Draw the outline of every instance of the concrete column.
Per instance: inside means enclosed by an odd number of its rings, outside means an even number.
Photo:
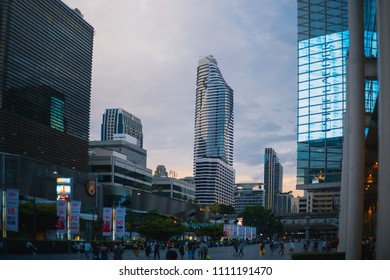
[[[349,140],[348,133],[346,133],[348,125],[347,119],[348,121],[347,113],[349,112],[348,103],[347,99],[346,106],[346,113],[344,113],[343,123],[344,131],[343,147],[342,172],[341,184],[340,199],[339,222],[338,234],[339,238],[339,242],[338,251],[341,252],[346,252],[346,241],[348,236],[347,223],[348,211],[347,213],[348,207],[348,178],[347,174],[348,166],[348,152]],[[348,80],[347,78],[346,88],[347,92],[349,91]],[[347,76],[348,78],[348,58],[347,60]]]
[[[349,78],[347,97],[349,104],[348,121],[347,119],[348,126],[346,131],[349,141],[348,150],[348,169],[346,170],[348,178],[348,201],[347,205],[348,209],[347,223],[348,235],[346,239],[346,259],[352,260],[361,259],[361,245],[363,224],[364,180],[365,140],[364,130],[365,126],[365,114],[364,101],[365,97],[364,84],[365,71],[364,60],[364,35],[363,12],[363,0],[348,0],[348,21],[350,33],[350,43],[348,64],[349,68],[347,80]]]
[[[382,259],[386,260],[390,259],[390,244],[389,240],[390,234],[390,150],[390,74],[390,36],[389,32],[390,22],[390,1],[386,0],[377,0],[377,19],[379,47],[379,58],[378,62],[379,68],[379,85],[380,83],[378,106],[378,136],[379,156],[378,201],[377,228],[377,259]]]

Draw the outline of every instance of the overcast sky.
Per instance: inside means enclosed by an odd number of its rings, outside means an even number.
[[[144,147],[147,151],[147,167],[154,171],[158,164],[165,165],[167,169],[176,171],[179,178],[192,175],[196,81],[196,71],[199,58],[210,55],[216,58],[223,77],[234,91],[234,167],[236,171],[236,182],[264,182],[264,149],[270,147],[275,150],[284,168],[283,191],[295,191],[296,173],[296,0],[95,0],[63,0],[69,7],[81,10],[85,20],[95,28],[92,86],[92,98],[90,140],[100,140],[100,126],[105,108],[122,108],[141,119],[144,136]]]

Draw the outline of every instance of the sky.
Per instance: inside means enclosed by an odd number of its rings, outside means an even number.
[[[274,148],[284,169],[283,192],[293,191],[295,195],[301,194],[295,190],[296,178],[296,68],[297,61],[296,0],[290,0],[90,0],[63,0],[71,8],[78,8],[87,22],[95,29],[92,80],[90,140],[100,140],[102,116],[106,108],[121,108],[141,119],[144,137],[144,147],[147,151],[147,167],[154,171],[158,165],[165,165],[168,171],[173,169],[179,178],[193,175],[193,158],[196,74],[199,59],[211,54],[216,58],[224,79],[234,91],[234,167],[236,171],[236,183],[251,182],[264,182],[264,148]]]

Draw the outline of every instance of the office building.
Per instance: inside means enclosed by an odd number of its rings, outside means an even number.
[[[277,203],[276,202],[277,207],[276,210],[275,215],[281,215],[288,214],[292,213],[292,201],[293,195],[291,191],[290,192],[284,193],[279,193],[276,195],[276,199]]]
[[[235,212],[242,212],[246,207],[255,206],[263,206],[264,208],[265,202],[265,196],[264,187],[262,183],[239,183],[235,184],[235,188],[234,197]]]
[[[363,234],[376,236],[376,259],[389,259],[390,246],[387,240],[390,233],[389,206],[390,190],[387,185],[390,175],[389,123],[390,117],[388,110],[390,104],[388,75],[390,58],[387,51],[390,46],[390,40],[388,30],[388,19],[390,15],[390,5],[388,1],[377,0],[311,1],[298,0],[298,7],[298,129],[298,171],[297,188],[309,190],[322,189],[341,191],[340,200],[340,220],[338,232],[340,237],[339,250],[346,253],[346,259],[361,259],[361,242]]]
[[[87,173],[90,114],[92,62],[94,31],[93,27],[84,20],[79,11],[71,9],[59,0],[13,1],[5,0],[0,2],[0,125],[1,176],[2,188],[18,188],[21,196],[39,197],[51,200],[56,200],[55,177],[64,176],[73,178],[73,198],[86,201],[95,199],[89,197],[85,189],[85,182],[91,179]],[[85,202],[83,206],[90,207]]]
[[[298,151],[297,160],[297,189],[314,191],[326,189],[331,192],[340,191],[342,168],[342,160],[344,125],[344,114],[346,110],[346,61],[350,44],[350,32],[348,26],[348,0],[313,1],[309,0],[298,0],[298,122],[297,147]],[[365,13],[364,50],[365,56],[369,59],[377,58],[377,38],[375,30],[375,1],[364,0]],[[366,78],[365,83],[365,110],[367,114],[373,113],[378,93],[378,80]]]
[[[216,203],[230,205],[234,204],[234,190],[235,172],[233,168],[233,127],[234,123],[233,108],[233,91],[225,81],[221,73],[216,60],[213,56],[208,56],[199,60],[197,71],[196,90],[195,119],[194,161],[194,178],[196,189],[196,199],[199,204],[212,204]]]
[[[172,178],[172,177],[153,176],[152,181],[153,192],[158,195],[175,199],[187,201],[191,202],[195,202],[195,185],[181,179]]]
[[[270,210],[275,214],[277,210],[277,199],[276,195],[282,192],[283,178],[283,168],[275,151],[271,148],[265,148],[264,161],[264,178],[265,200],[265,208]]]
[[[132,141],[143,149],[143,138],[142,125],[141,120],[123,109],[114,108],[112,109],[106,109],[103,115],[103,119],[101,127],[101,140],[104,141],[109,140],[113,140],[116,134],[122,135],[126,135],[130,136],[127,141],[131,141],[129,139],[133,139]]]

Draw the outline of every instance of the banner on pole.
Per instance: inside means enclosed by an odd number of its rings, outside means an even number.
[[[116,231],[115,233],[116,237],[121,238],[124,236],[125,232],[125,220],[126,208],[119,207],[117,208],[116,209],[115,215],[116,217],[116,222],[115,220],[116,226]]]
[[[6,192],[6,224],[5,226],[6,230],[11,231],[18,232],[18,218],[19,198],[19,190],[17,189],[7,189]]]
[[[81,205],[81,201],[72,201],[70,207],[70,231],[72,234],[76,234],[80,233],[80,217]]]
[[[114,210],[110,207],[106,207],[104,208],[103,209],[103,224],[102,235],[105,236],[112,236],[112,210]]]
[[[56,223],[57,233],[62,234],[66,234],[67,232],[66,220],[67,210],[67,202],[62,200],[57,200],[57,219]]]

